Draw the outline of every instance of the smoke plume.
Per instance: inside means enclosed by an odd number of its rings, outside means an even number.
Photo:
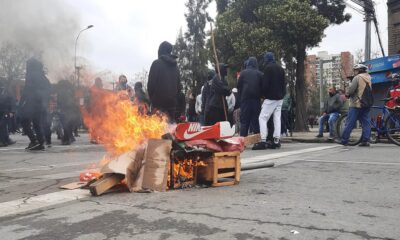
[[[72,6],[69,6],[67,1],[57,0],[0,0],[0,46],[5,43],[9,42],[18,47],[29,51],[29,55],[40,58],[43,62],[47,69],[49,79],[54,82],[66,77],[73,73],[74,40],[77,34],[80,29],[79,16],[74,10]]]

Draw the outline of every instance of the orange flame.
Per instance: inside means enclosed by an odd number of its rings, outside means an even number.
[[[129,151],[135,150],[149,138],[160,138],[167,130],[168,126],[166,117],[154,115],[150,116],[139,111],[139,106],[134,104],[126,97],[121,96],[121,94],[105,90],[92,87],[91,92],[90,106],[87,110],[83,110],[83,116],[85,124],[88,128],[92,139],[104,145],[108,152],[115,155],[120,155]]]

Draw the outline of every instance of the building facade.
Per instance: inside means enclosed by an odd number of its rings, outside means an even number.
[[[305,78],[308,86],[312,87],[319,87],[321,80],[321,62],[322,64],[322,74],[323,84],[327,87],[333,86],[339,89],[344,89],[347,77],[352,76],[352,68],[354,64],[354,59],[353,55],[349,52],[342,52],[339,54],[330,54],[326,51],[322,51],[315,55],[309,55],[306,60],[305,67]]]
[[[397,54],[400,53],[400,0],[388,0],[388,29],[389,55]]]

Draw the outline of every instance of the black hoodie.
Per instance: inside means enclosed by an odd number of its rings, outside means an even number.
[[[240,101],[251,100],[261,100],[261,92],[263,76],[262,72],[258,70],[258,63],[256,57],[250,57],[247,62],[246,69],[241,72],[240,75],[237,86],[239,98]]]
[[[49,81],[46,77],[43,69],[43,65],[38,59],[32,58],[27,61],[25,85],[21,98],[20,102],[20,106],[21,114],[25,117],[29,118],[36,112],[41,112],[46,110],[48,106],[48,102],[50,97],[51,86]]]
[[[225,78],[227,75],[227,70],[228,66],[227,65],[222,63],[219,67],[222,80],[217,73],[212,80],[210,87],[209,94],[207,97],[208,98],[207,100],[205,112],[209,112],[211,108],[216,109],[221,109],[223,110],[225,105],[226,111],[227,109],[226,96],[228,96],[232,93]]]
[[[285,74],[284,70],[281,66],[276,63],[274,56],[272,53],[267,52],[264,57],[265,61],[264,69],[263,70],[264,74],[264,78],[262,84],[262,96],[270,100],[282,100],[286,94],[286,89]]]
[[[150,100],[153,108],[161,110],[172,110],[176,109],[177,101],[177,97],[182,88],[180,81],[180,75],[175,56],[171,55],[172,49],[172,45],[165,41],[160,46],[158,52],[158,59],[153,62],[150,69],[148,83],[147,87]]]

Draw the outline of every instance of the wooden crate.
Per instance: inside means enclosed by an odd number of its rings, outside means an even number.
[[[218,153],[214,153],[213,157],[205,161],[207,166],[198,167],[197,176],[198,182],[206,182],[210,183],[212,187],[228,186],[240,183],[240,173],[241,169],[240,156],[240,152],[222,152]]]

